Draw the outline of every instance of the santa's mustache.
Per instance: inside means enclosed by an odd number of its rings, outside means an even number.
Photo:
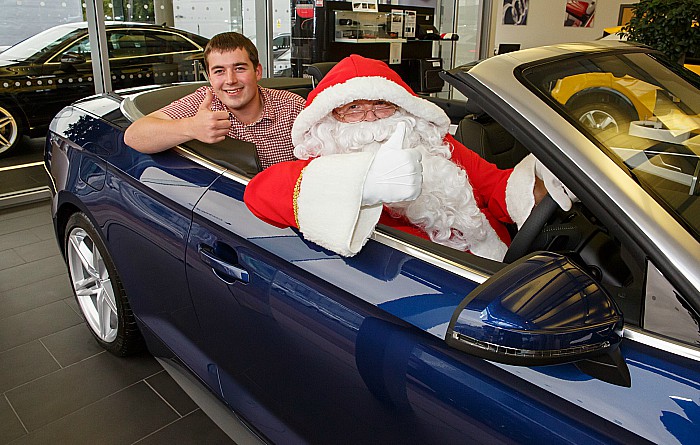
[[[448,144],[444,143],[443,137],[432,123],[419,120],[400,109],[392,116],[374,121],[366,121],[355,123],[346,123],[338,121],[332,116],[327,116],[311,127],[301,143],[296,146],[294,152],[295,156],[300,159],[307,159],[325,155],[351,153],[360,151],[373,152],[393,134],[399,122],[406,122],[405,148],[417,148],[421,146],[433,153],[449,159],[451,150]]]
[[[412,131],[413,123],[401,116],[394,116],[374,121],[364,121],[350,124],[338,122],[335,131],[335,140],[337,145],[343,152],[362,151],[374,151],[393,134],[399,121],[407,122],[407,133]]]

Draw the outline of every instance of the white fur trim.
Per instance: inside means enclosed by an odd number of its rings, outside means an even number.
[[[338,155],[328,155],[314,159],[304,170],[297,202],[298,206],[297,216],[300,230],[306,239],[344,256],[351,256],[359,252],[368,239],[379,220],[382,210],[382,204],[369,207],[361,207],[363,187],[367,172],[374,157],[374,153],[353,153]]]
[[[306,108],[299,113],[293,125],[292,132],[292,139],[295,146],[302,142],[305,134],[314,124],[331,113],[333,109],[356,100],[384,100],[394,103],[411,114],[434,123],[438,127],[441,137],[445,136],[449,130],[450,122],[449,118],[441,108],[427,100],[413,95],[400,85],[386,78],[377,76],[369,77],[354,77],[344,82],[330,86],[320,92]]]
[[[519,229],[529,216],[535,204],[534,197],[535,171],[536,158],[530,154],[517,164],[508,180],[506,190],[506,204],[508,212],[511,218],[517,225]]]
[[[486,229],[487,235],[486,239],[474,244],[470,248],[470,252],[476,255],[498,261],[502,261],[507,251],[507,246],[499,237],[487,220],[484,221]]]

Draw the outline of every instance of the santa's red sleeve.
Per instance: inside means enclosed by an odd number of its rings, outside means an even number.
[[[303,169],[309,164],[310,160],[300,160],[279,163],[271,166],[255,176],[249,183],[244,193],[244,202],[253,214],[264,221],[278,227],[297,227],[293,204],[295,187]]]
[[[355,255],[368,240],[381,215],[382,205],[362,206],[363,185],[374,157],[373,153],[352,153],[339,155],[328,155],[310,160],[283,162],[272,166],[255,176],[247,186],[243,199],[253,214],[265,221],[279,227],[297,227],[306,239],[345,256]]]
[[[519,228],[528,217],[535,204],[533,191],[535,182],[534,165],[534,157],[530,155],[526,157],[512,169],[501,170],[461,144],[449,134],[446,139],[453,147],[452,160],[466,170],[476,196],[497,220],[507,223],[515,222]]]

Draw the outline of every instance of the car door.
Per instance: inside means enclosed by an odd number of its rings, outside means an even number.
[[[133,312],[137,314],[141,330],[154,351],[164,351],[161,343],[165,343],[187,365],[206,376],[195,366],[204,362],[200,349],[200,328],[190,297],[185,276],[185,248],[194,206],[206,189],[221,172],[200,159],[185,157],[172,150],[152,155],[137,152],[123,142],[123,128],[109,124],[94,115],[118,117],[120,101],[110,95],[81,104],[87,111],[77,107],[67,107],[53,120],[51,132],[77,144],[65,142],[53,147],[50,162],[55,165],[76,164],[74,177],[55,179],[59,188],[78,198],[75,202],[99,230],[119,275]],[[117,118],[120,124],[125,126],[130,123],[124,118]],[[214,391],[219,384],[207,381]]]
[[[607,443],[614,440],[643,443],[643,439],[572,400],[566,400],[522,376],[519,367],[500,366],[448,347],[444,340],[450,318],[462,299],[490,275],[426,252],[390,232],[379,230],[356,257],[343,258],[304,240],[296,230],[275,228],[253,217],[242,200],[247,178],[227,172],[212,185],[196,206],[187,248],[187,277],[196,311],[204,330],[209,372],[216,374],[227,404],[275,443],[329,443],[341,439],[349,443],[460,443],[472,441],[494,443]],[[572,382],[592,380],[571,364],[555,366],[555,380],[564,375]],[[500,268],[471,256],[475,266]],[[542,366],[530,371],[540,376]],[[600,382],[603,389],[612,384]]]

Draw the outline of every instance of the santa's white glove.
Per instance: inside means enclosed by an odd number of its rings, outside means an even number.
[[[535,167],[535,175],[542,180],[549,194],[562,210],[567,211],[571,209],[573,202],[579,201],[577,197],[552,173],[538,160],[536,160]]]
[[[400,122],[392,136],[384,143],[380,147],[373,160],[364,183],[362,198],[362,205],[369,206],[381,203],[402,202],[416,199],[420,195],[422,184],[422,175],[421,154],[415,149],[403,149],[405,130],[405,123]]]

